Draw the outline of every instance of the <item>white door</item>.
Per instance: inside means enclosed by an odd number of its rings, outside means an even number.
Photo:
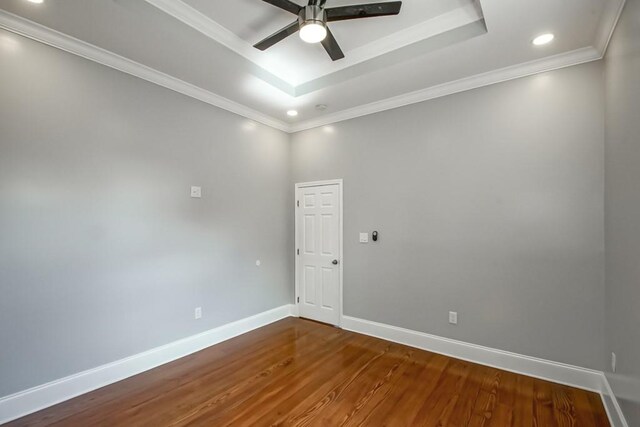
[[[296,234],[297,250],[296,254],[297,260],[296,272],[297,280],[299,316],[334,325],[340,325],[341,309],[341,229],[342,225],[341,212],[341,182],[323,185],[312,185],[298,184],[297,189],[297,200],[296,204],[297,226]]]

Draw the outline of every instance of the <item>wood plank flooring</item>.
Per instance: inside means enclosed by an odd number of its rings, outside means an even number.
[[[581,390],[499,370],[400,345],[301,319],[288,318],[168,364],[12,422],[8,426],[359,426],[533,426],[538,427],[555,426],[610,426],[599,395]]]

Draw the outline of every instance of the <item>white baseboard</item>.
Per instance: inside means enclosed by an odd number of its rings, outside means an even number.
[[[603,402],[609,418],[610,422],[613,427],[629,427],[624,415],[606,375],[602,373],[602,393]]]
[[[280,307],[215,328],[126,358],[41,385],[4,397],[0,399],[0,424],[13,420],[80,395],[116,382],[204,349],[208,347],[292,315],[292,305],[285,305]]]
[[[520,374],[595,392],[602,395],[604,404],[612,426],[617,427],[629,427],[625,421],[619,406],[603,372],[500,350],[437,336],[380,323],[347,316],[343,316],[342,325],[344,329],[421,349],[480,364]]]
[[[132,376],[196,352],[221,342],[290,316],[297,316],[297,306],[286,305],[221,326],[202,333],[113,362],[7,396],[0,399],[0,424],[10,421]],[[612,427],[628,427],[619,405],[603,372],[588,369],[481,346],[348,316],[342,316],[343,329],[403,344],[456,358],[558,383],[601,393]]]

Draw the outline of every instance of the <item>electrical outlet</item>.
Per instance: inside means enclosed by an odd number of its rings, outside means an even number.
[[[256,266],[259,266],[257,267],[261,266],[261,261],[260,260],[256,260]]]
[[[202,308],[200,307],[196,307],[194,311],[194,318],[196,319],[200,319],[202,316]]]
[[[359,236],[359,242],[362,243],[368,243],[369,239],[369,237],[368,233],[360,233]]]
[[[456,325],[458,322],[458,313],[456,312],[450,311],[449,314],[449,323],[452,324]]]
[[[613,351],[611,354],[611,364],[612,372],[614,373],[616,372],[616,368],[617,358],[615,353]]]
[[[201,187],[197,186],[192,186],[191,188],[191,192],[190,194],[192,198],[201,198]]]

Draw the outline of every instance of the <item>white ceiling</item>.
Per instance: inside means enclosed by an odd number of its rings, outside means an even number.
[[[135,75],[286,131],[296,131],[534,73],[597,59],[602,56],[624,0],[404,0],[400,16],[329,23],[331,29],[346,55],[345,59],[332,63],[320,45],[307,45],[295,35],[264,52],[252,48],[253,44],[294,20],[295,16],[258,0],[46,0],[40,5],[21,0],[3,0],[0,4],[0,27],[44,42]],[[537,48],[530,43],[533,36],[549,31],[556,34],[555,42]],[[366,0],[328,0],[327,6],[365,3]],[[300,114],[295,118],[286,117],[285,111],[296,108]],[[318,104],[328,105],[324,112],[314,108]]]

